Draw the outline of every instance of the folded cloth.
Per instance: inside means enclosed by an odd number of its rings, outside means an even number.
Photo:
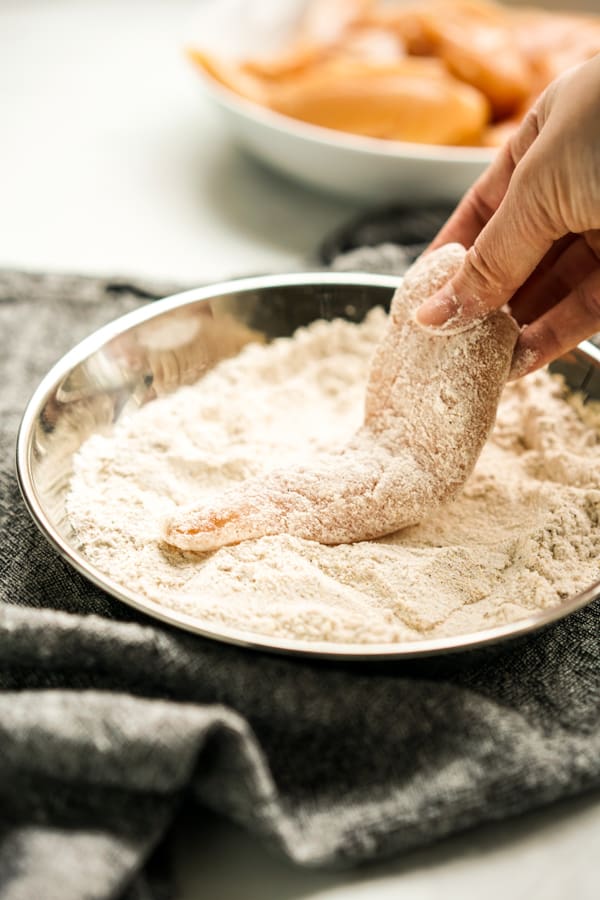
[[[170,288],[91,279],[0,273],[0,894],[4,900],[71,900],[150,896],[143,882],[146,861],[173,821],[182,802],[194,802],[198,817],[207,806],[241,823],[294,862],[306,866],[346,866],[403,852],[482,822],[508,817],[600,785],[600,603],[595,603],[516,647],[453,672],[424,667],[416,675],[397,665],[362,665],[280,657],[208,641],[150,620],[108,596],[70,568],[36,530],[20,498],[13,470],[14,436],[29,393],[53,362],[88,331]],[[362,267],[377,268],[376,252],[371,250]],[[404,264],[407,253],[399,250],[398,265]]]

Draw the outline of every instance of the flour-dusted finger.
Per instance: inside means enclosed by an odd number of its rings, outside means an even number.
[[[600,265],[561,301],[523,330],[516,349],[510,377],[513,379],[532,372],[576,346],[581,341],[600,330]]]

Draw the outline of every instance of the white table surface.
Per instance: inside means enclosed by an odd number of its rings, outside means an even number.
[[[356,207],[284,181],[237,153],[203,98],[180,50],[194,6],[189,0],[1,0],[0,15],[0,267],[160,277],[188,284],[244,273],[297,268],[312,251],[322,236],[356,211]],[[386,900],[392,898],[462,900],[482,896],[488,899],[596,900],[600,893],[600,798],[598,794],[565,803],[510,823],[486,827],[400,859],[347,875],[301,871],[269,855],[258,842],[225,822],[200,812],[197,821],[189,817],[179,826],[174,844],[181,900],[288,900]]]
[[[294,268],[314,248],[320,237],[355,211],[357,206],[314,193],[271,174],[239,153],[221,132],[219,121],[205,102],[197,77],[181,51],[198,1],[178,0],[0,0],[0,265],[28,268],[155,275],[192,283],[237,274]]]

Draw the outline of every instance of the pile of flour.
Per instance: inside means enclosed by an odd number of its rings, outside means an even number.
[[[221,362],[196,384],[154,401],[116,425],[110,434],[90,437],[77,454],[67,508],[84,555],[103,572],[149,600],[195,617],[260,634],[299,639],[357,643],[403,641],[475,631],[524,617],[541,608],[552,606],[600,578],[600,406],[566,397],[561,381],[541,371],[506,387],[494,431],[461,495],[423,523],[378,540],[347,545],[327,546],[285,535],[260,538],[206,554],[185,553],[161,542],[162,521],[180,506],[213,498],[226,487],[278,466],[307,462],[315,453],[345,444],[361,423],[369,362],[386,326],[385,312],[376,308],[360,326],[343,321],[317,322],[267,346],[249,344],[235,357]]]

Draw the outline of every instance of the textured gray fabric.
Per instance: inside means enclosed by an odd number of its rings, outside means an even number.
[[[31,523],[19,496],[13,470],[14,437],[28,394],[52,363],[79,338],[153,294],[153,289],[78,278],[63,279],[0,273],[0,895],[5,900],[74,900],[115,897],[150,898],[150,881],[133,880],[185,800],[221,811],[265,838],[275,849],[304,866],[345,866],[398,853],[486,821],[503,818],[600,785],[600,605],[595,603],[526,643],[459,669],[437,670],[433,662],[414,673],[396,665],[355,666],[280,658],[206,641],[143,618],[85,581],[59,558]]]

